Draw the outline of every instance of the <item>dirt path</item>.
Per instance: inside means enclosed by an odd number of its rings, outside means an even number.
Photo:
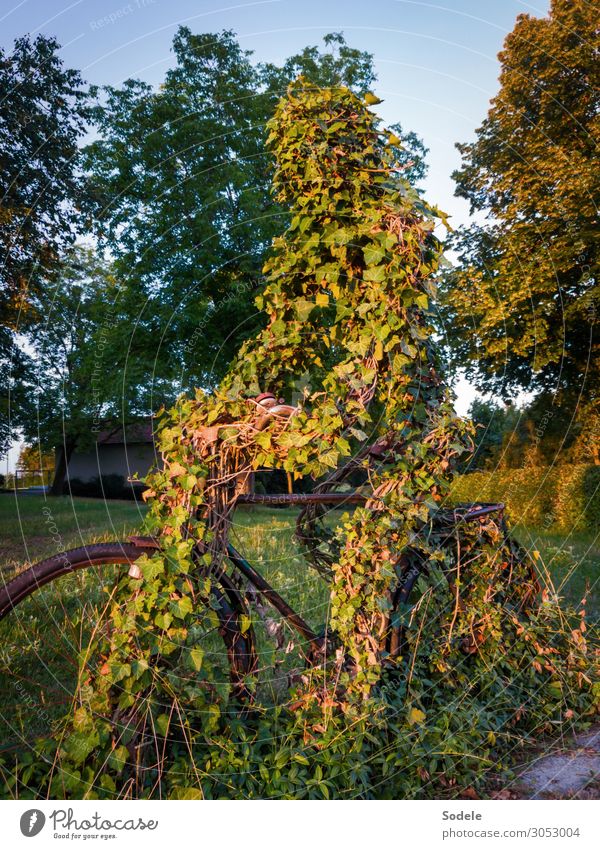
[[[511,784],[492,794],[494,798],[517,799],[600,799],[600,723],[587,731],[574,736],[571,741],[565,740],[563,746],[539,752],[538,756],[516,771],[518,776]]]

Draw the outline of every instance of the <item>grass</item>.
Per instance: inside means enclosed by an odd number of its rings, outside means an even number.
[[[146,510],[145,505],[123,501],[106,501],[90,498],[47,498],[42,495],[15,495],[11,493],[0,495],[0,568],[4,578],[19,571],[26,565],[65,549],[76,547],[88,543],[121,539],[138,530]]]
[[[559,596],[576,607],[589,589],[587,605],[588,617],[595,620],[600,619],[600,535],[589,533],[561,534],[551,530],[519,526],[515,530],[515,534],[523,546],[546,567]]]
[[[4,742],[3,748],[19,747],[38,736],[50,736],[54,722],[64,715],[75,693],[80,651],[88,643],[92,628],[115,584],[116,566],[90,569],[62,578],[38,590],[0,624],[0,737]],[[62,550],[90,543],[121,539],[139,531],[146,508],[141,504],[91,499],[24,496],[0,496],[0,576],[6,582],[31,563]],[[316,631],[327,618],[328,589],[318,575],[308,568],[293,537],[296,510],[255,508],[237,510],[231,541]],[[261,616],[253,615],[261,666],[259,679],[263,697],[274,698],[287,689],[288,676],[302,670],[304,664],[299,637],[269,608]],[[275,628],[279,650],[267,630]],[[213,643],[206,651],[214,651]]]
[[[80,649],[87,644],[92,628],[115,583],[115,566],[75,573],[41,589],[0,624],[0,735],[4,748],[22,747],[37,737],[50,735],[54,722],[66,713],[75,691]],[[5,581],[34,561],[63,549],[88,543],[120,539],[139,531],[146,508],[142,504],[94,499],[46,498],[40,495],[20,496],[0,495],[0,575]],[[293,537],[296,509],[238,509],[231,540],[316,631],[327,619],[328,590],[324,582],[307,566]],[[521,543],[545,563],[560,593],[569,602],[578,604],[588,584],[593,588],[587,605],[592,618],[600,616],[598,589],[600,550],[598,538],[580,535],[565,538],[549,531],[519,526],[515,531]],[[289,675],[302,671],[303,661],[297,635],[280,624],[279,617],[266,608],[262,617],[254,616],[262,671],[261,686],[272,699],[286,689]],[[280,647],[277,651],[266,631],[276,629]]]

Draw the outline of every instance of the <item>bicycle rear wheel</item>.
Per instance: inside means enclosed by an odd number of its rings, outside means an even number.
[[[157,548],[151,539],[146,546],[141,540],[136,544],[129,542],[99,543],[72,549],[34,564],[0,588],[0,620],[4,619],[0,636],[0,688],[13,698],[6,699],[2,719],[6,725],[3,736],[23,738],[30,734],[26,727],[41,734],[70,702],[76,685],[79,654],[92,633],[102,623],[108,612],[115,590],[106,594],[106,584],[116,586],[120,566],[126,569],[143,555],[151,555]],[[205,651],[207,660],[220,670],[222,686],[236,702],[252,700],[248,681],[257,663],[252,629],[242,626],[242,616],[248,616],[245,600],[227,576],[223,575],[213,582],[209,598],[199,605],[197,619],[198,646]],[[209,606],[211,626],[205,606]]]
[[[468,611],[471,603],[472,577],[468,556],[466,568],[461,572],[457,565],[433,568],[416,553],[401,556],[397,564],[398,582],[391,596],[391,614],[383,648],[392,659],[403,654],[407,627],[411,619],[411,615],[421,596],[417,588],[418,578],[422,576],[430,582],[430,588],[437,587],[438,615],[441,623],[447,613],[451,612],[454,619]],[[541,590],[541,584],[533,562],[526,551],[512,538],[504,522],[497,527],[503,534],[493,545],[495,552],[492,569],[484,586],[487,596],[482,602],[499,605],[519,616],[526,615],[535,604]],[[469,635],[461,638],[461,649],[466,655],[476,652],[482,636],[477,620],[473,620]],[[431,572],[437,572],[437,583]],[[476,549],[470,558],[475,560]]]
[[[69,550],[38,562],[22,572],[9,582],[0,588],[0,620],[6,616],[21,602],[43,586],[59,578],[79,570],[95,566],[132,564],[143,554],[151,555],[154,549],[152,546],[142,547],[127,542],[93,544]]]

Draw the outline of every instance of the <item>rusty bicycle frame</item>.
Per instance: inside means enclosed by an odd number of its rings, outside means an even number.
[[[227,544],[227,557],[236,570],[254,587],[309,644],[312,651],[319,651],[322,647],[322,641],[306,622],[244,557],[232,544]],[[278,506],[318,504],[322,505],[343,506],[349,504],[364,504],[370,500],[369,496],[358,492],[343,492],[345,493],[247,494],[238,496],[236,504]],[[481,503],[468,507],[466,512],[461,514],[454,510],[456,523],[460,521],[475,521],[492,513],[499,513],[501,517],[506,506],[502,503],[486,504]]]

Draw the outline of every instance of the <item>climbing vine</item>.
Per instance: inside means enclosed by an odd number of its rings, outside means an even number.
[[[267,144],[275,159],[274,194],[290,213],[289,227],[275,242],[265,269],[267,284],[256,302],[267,318],[263,332],[245,344],[216,392],[183,398],[160,418],[158,441],[164,464],[148,478],[148,530],[160,543],[155,553],[138,561],[141,575],[123,578],[114,595],[107,625],[85,652],[75,710],[53,748],[41,745],[38,754],[52,765],[36,779],[60,795],[219,796],[436,795],[479,780],[496,759],[491,752],[508,751],[531,733],[594,711],[595,695],[583,618],[569,619],[548,589],[542,592],[528,559],[508,537],[503,522],[490,517],[469,523],[443,509],[457,458],[470,449],[470,427],[455,415],[434,345],[429,317],[435,295],[434,277],[442,252],[435,228],[445,217],[422,199],[397,172],[388,146],[398,143],[364,102],[346,88],[322,90],[299,79],[288,89],[268,127]],[[323,656],[294,678],[281,703],[262,705],[255,666],[242,681],[231,682],[219,655],[199,646],[198,635],[220,628],[215,593],[223,592],[225,546],[238,493],[254,470],[278,468],[312,482],[317,491],[342,490],[357,479],[370,499],[332,531],[315,505],[301,511],[297,531],[308,561],[330,584],[330,610]],[[402,584],[412,574],[417,602],[401,606]],[[255,702],[241,710],[234,698],[242,692]],[[271,393],[270,406],[260,400],[261,393]]]

